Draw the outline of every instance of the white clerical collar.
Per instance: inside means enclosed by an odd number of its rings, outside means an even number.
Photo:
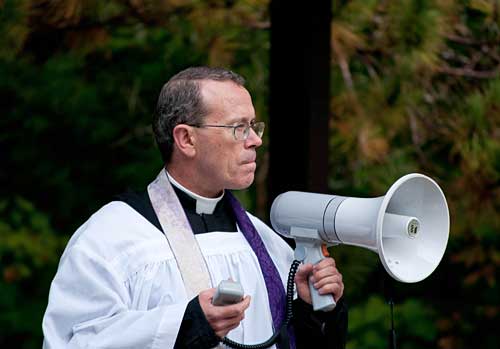
[[[192,198],[196,200],[196,214],[213,214],[214,211],[218,202],[222,199],[224,195],[224,191],[219,197],[213,198],[209,198],[201,196],[191,191],[183,186],[179,183],[166,171],[170,183],[180,190],[181,190],[185,193]]]

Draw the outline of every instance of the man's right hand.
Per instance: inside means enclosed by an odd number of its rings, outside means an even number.
[[[212,305],[212,299],[215,294],[216,288],[210,288],[199,293],[199,302],[202,309],[208,322],[218,337],[222,338],[226,336],[228,332],[239,326],[240,322],[244,319],[244,313],[250,304],[250,296],[245,296],[241,302],[234,304],[222,306],[216,306]]]

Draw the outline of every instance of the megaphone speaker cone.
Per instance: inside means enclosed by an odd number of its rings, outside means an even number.
[[[388,273],[398,281],[411,283],[423,280],[433,272],[443,257],[449,235],[449,212],[445,197],[438,185],[430,178],[421,174],[410,174],[401,178],[391,186],[383,200],[378,213],[376,230],[377,240],[377,247],[380,259]]]

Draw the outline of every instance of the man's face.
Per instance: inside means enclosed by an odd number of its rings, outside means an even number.
[[[262,140],[251,130],[247,140],[235,140],[232,128],[196,128],[196,163],[204,188],[218,194],[223,189],[245,189],[253,183],[256,166],[256,148],[262,144]],[[201,94],[208,111],[201,124],[220,125],[229,125],[248,124],[255,119],[255,112],[249,92],[244,88],[230,81],[224,82],[207,80],[201,83]]]

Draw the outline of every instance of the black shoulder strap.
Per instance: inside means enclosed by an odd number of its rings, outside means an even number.
[[[124,202],[127,204],[139,213],[158,229],[163,232],[163,230],[156,214],[153,207],[148,194],[147,191],[140,193],[135,192],[131,191],[127,191],[126,193],[120,194],[115,197],[116,200]]]

